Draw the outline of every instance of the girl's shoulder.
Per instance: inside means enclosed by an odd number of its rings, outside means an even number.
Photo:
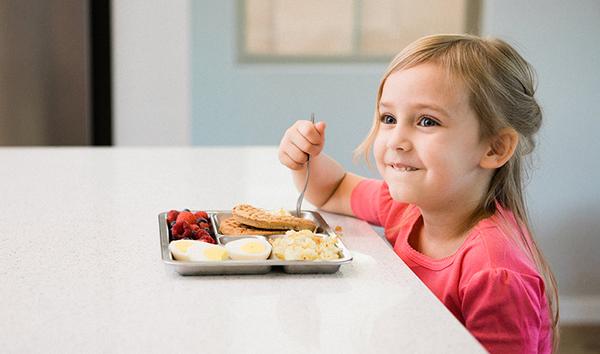
[[[477,273],[489,272],[493,273],[499,270],[507,271],[529,277],[541,278],[533,260],[528,256],[521,238],[530,236],[523,234],[524,230],[508,218],[511,213],[504,210],[503,211],[481,221],[473,228],[464,246],[460,256],[463,267],[463,275],[469,279]]]

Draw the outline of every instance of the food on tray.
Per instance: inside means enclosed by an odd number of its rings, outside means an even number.
[[[268,258],[272,249],[271,245],[265,240],[261,238],[244,238],[228,242],[225,247],[231,259],[236,260],[264,260]]]
[[[171,239],[177,240],[182,239],[189,239],[202,241],[208,243],[216,243],[213,233],[210,219],[205,211],[200,211],[192,212],[188,209],[184,209],[183,211],[172,210],[167,213],[167,222],[169,226],[171,235]]]
[[[275,216],[292,216],[292,214],[288,211],[282,208],[279,208],[281,209],[270,211],[268,211],[266,212]]]
[[[219,233],[226,235],[268,235],[283,234],[286,230],[271,230],[254,228],[254,227],[246,225],[240,223],[232,217],[220,221],[219,226]]]
[[[262,229],[286,229],[301,230],[306,229],[311,230],[315,230],[317,226],[312,220],[302,218],[289,215],[280,215],[246,204],[241,204],[236,206],[232,210],[233,218],[240,223],[246,225]]]
[[[285,236],[269,238],[269,241],[273,247],[272,253],[279,259],[284,260],[335,260],[341,258],[341,251],[337,244],[337,237],[322,235],[318,235],[308,230],[303,230],[299,231],[290,231],[286,232]]]
[[[179,240],[171,241],[169,245],[169,250],[175,260],[184,261],[220,261],[228,259],[228,252],[223,246],[211,244],[205,242],[194,240],[184,239],[186,240]]]

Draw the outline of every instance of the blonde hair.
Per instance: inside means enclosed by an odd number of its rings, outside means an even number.
[[[425,62],[433,62],[445,68],[453,77],[459,79],[465,84],[470,96],[470,104],[479,118],[481,139],[491,138],[501,129],[508,127],[514,129],[519,135],[518,144],[514,154],[506,164],[496,170],[492,178],[487,192],[477,209],[465,224],[465,228],[469,229],[482,219],[496,214],[496,203],[513,212],[521,231],[514,238],[532,259],[545,282],[546,298],[549,306],[553,333],[553,349],[557,350],[559,336],[558,329],[559,316],[557,283],[548,263],[533,238],[527,213],[523,190],[523,179],[526,175],[524,157],[533,151],[535,144],[533,137],[540,127],[542,120],[541,110],[534,97],[535,90],[534,83],[535,77],[533,69],[510,45],[500,39],[479,37],[470,35],[433,35],[419,39],[408,46],[393,59],[383,76],[378,89],[373,124],[368,135],[355,151],[355,158],[363,154],[368,163],[372,147],[379,128],[379,103],[385,81],[389,75],[399,70],[412,67]]]

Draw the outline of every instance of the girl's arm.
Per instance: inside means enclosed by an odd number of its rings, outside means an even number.
[[[325,211],[354,216],[350,204],[350,199],[353,188],[364,178],[346,172],[342,166],[336,161],[322,152],[325,140],[325,122],[319,122],[313,125],[310,121],[298,121],[287,130],[283,137],[279,147],[279,158],[282,164],[291,169],[294,182],[298,190],[303,190],[306,176],[306,162],[309,154],[311,156],[309,184],[304,197],[315,206]]]
[[[311,168],[309,184],[305,194],[306,199],[319,208],[325,211],[354,216],[350,203],[351,194],[354,188],[363,178],[359,176],[346,172],[340,164],[329,156],[323,153],[311,158],[310,168]],[[298,190],[301,190],[304,186],[306,175],[306,169],[304,165],[301,170],[292,170],[294,182]]]

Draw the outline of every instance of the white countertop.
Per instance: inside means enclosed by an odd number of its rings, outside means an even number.
[[[0,347],[3,352],[153,352],[253,353],[264,352],[302,353],[377,353],[395,352],[418,353],[482,353],[482,347],[428,290],[367,223],[355,219],[321,212],[330,226],[341,225],[344,231],[343,240],[355,259],[333,274],[288,274],[277,272],[261,275],[183,277],[164,265],[161,259],[157,214],[172,209],[229,209],[237,203],[246,202],[260,207],[294,209],[297,196],[288,171],[278,163],[275,147],[245,148],[0,148],[0,205]]]

